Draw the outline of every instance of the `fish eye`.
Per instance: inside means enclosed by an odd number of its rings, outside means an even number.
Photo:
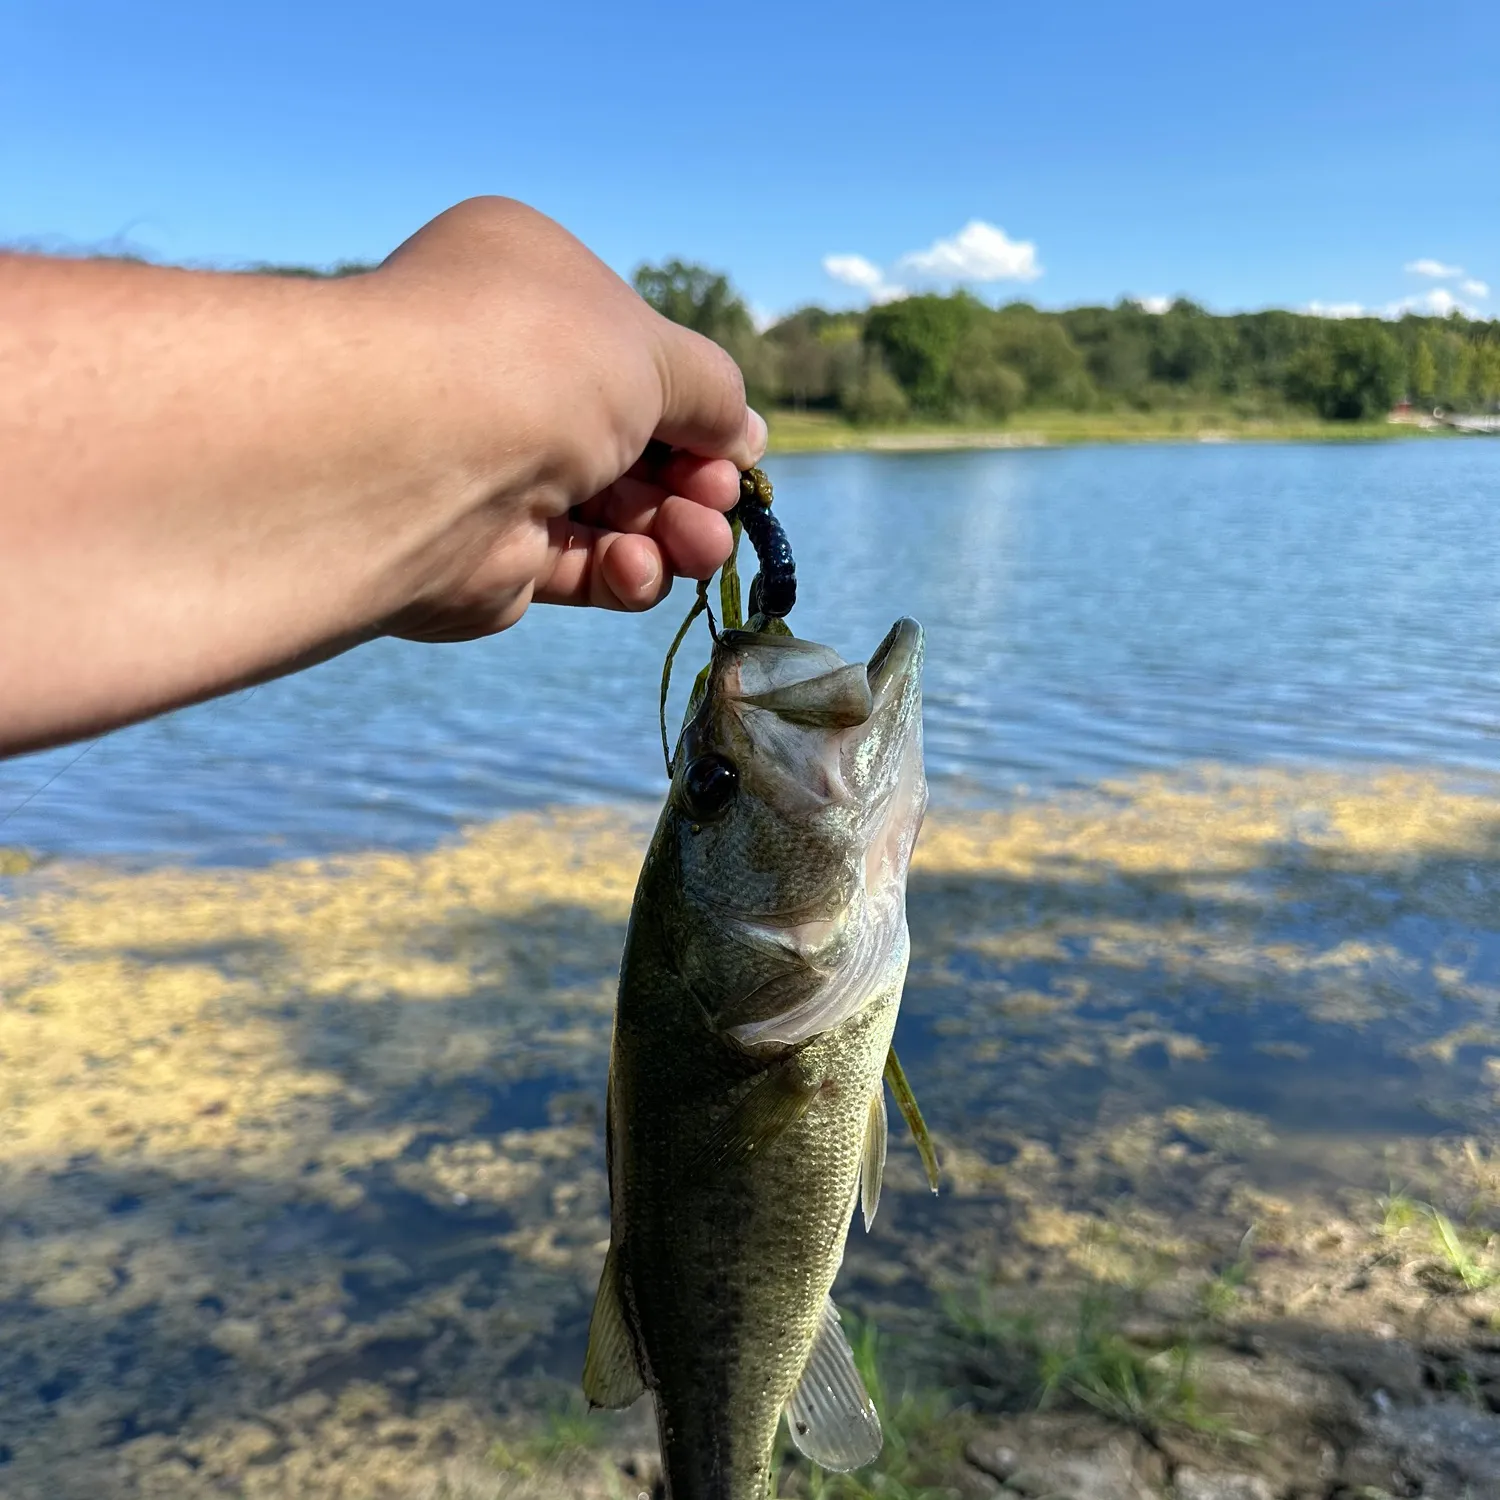
[[[737,791],[738,772],[732,761],[717,753],[709,753],[698,757],[689,763],[684,772],[683,787],[688,812],[697,821],[707,821],[720,815],[728,808]]]

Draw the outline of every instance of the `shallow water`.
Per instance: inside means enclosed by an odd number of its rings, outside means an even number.
[[[1310,446],[1199,445],[960,454],[787,456],[770,461],[804,583],[796,626],[850,654],[867,653],[899,612],[921,618],[930,636],[927,700],[929,771],[937,804],[994,805],[998,799],[1203,759],[1239,765],[1372,762],[1500,770],[1500,443]],[[689,596],[641,619],[536,609],[508,636],[454,648],[380,642],[294,678],[106,738],[79,760],[73,748],[0,765],[0,841],[52,852],[205,863],[246,862],[364,847],[420,848],[506,811],[558,802],[653,801],[662,788],[655,708],[661,657]]]
[[[59,863],[13,880],[0,908],[0,1223],[0,1494],[73,1500],[93,1494],[210,1496],[253,1475],[247,1496],[419,1495],[455,1453],[473,1459],[574,1385],[608,1221],[600,1117],[615,971],[645,830],[639,817],[582,809],[506,818],[430,855],[381,854],[244,869],[125,872]],[[1500,781],[1461,789],[1431,772],[1216,771],[1148,776],[990,811],[933,815],[910,883],[914,962],[897,1038],[945,1160],[945,1194],[933,1200],[898,1126],[875,1232],[854,1231],[840,1285],[843,1304],[914,1340],[933,1332],[942,1296],[988,1288],[1032,1312],[1089,1288],[1192,1287],[1229,1263],[1252,1225],[1271,1260],[1254,1269],[1254,1296],[1307,1324],[1432,1322],[1426,1304],[1306,1308],[1332,1248],[1385,1262],[1376,1196],[1397,1184],[1441,1204],[1481,1236],[1500,1224],[1500,1159],[1494,1131],[1500,1055]],[[495,1470],[458,1492],[489,1500],[513,1493]],[[1451,1318],[1500,1318],[1500,1296],[1476,1297]]]

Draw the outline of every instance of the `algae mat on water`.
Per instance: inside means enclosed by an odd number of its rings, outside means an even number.
[[[0,1496],[358,1496],[511,1493],[581,1361],[587,1307],[607,1236],[600,1111],[615,971],[647,824],[623,812],[562,811],[509,818],[426,855],[373,854],[255,870],[122,872],[53,863],[0,881]],[[1043,1302],[1049,1285],[1136,1285],[1165,1266],[1206,1274],[1255,1222],[1266,1243],[1294,1246],[1398,1177],[1428,1199],[1466,1192],[1466,1234],[1487,1223],[1473,1163],[1487,1163],[1500,1048],[1500,789],[1419,774],[1239,773],[1207,769],[929,821],[912,874],[913,959],[902,1049],[947,1159],[951,1192],[932,1205],[914,1157],[894,1159],[875,1236],[851,1240],[846,1302],[920,1330],[934,1298],[983,1281]],[[616,1465],[566,1482],[571,1493],[634,1493]],[[645,1426],[604,1427],[621,1452],[647,1442]],[[1337,1299],[1312,1297],[1298,1314],[1339,1322]]]

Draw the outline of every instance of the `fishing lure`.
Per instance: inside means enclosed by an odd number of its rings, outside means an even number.
[[[757,467],[740,473],[740,499],[727,516],[732,528],[732,550],[719,575],[720,619],[723,629],[750,629],[776,634],[792,634],[783,621],[797,600],[796,570],[790,544],[778,518],[772,512],[773,491],[769,478]],[[663,668],[659,706],[660,732],[668,777],[673,774],[673,761],[665,713],[673,661],[687,633],[700,614],[707,614],[711,634],[717,639],[719,626],[708,602],[708,582],[699,582],[696,599],[670,645]],[[737,558],[740,535],[748,536],[760,566],[750,586],[748,618],[743,607]],[[689,707],[690,717],[706,681],[706,667],[695,684]]]
[[[761,614],[770,619],[783,619],[795,605],[797,594],[796,569],[789,542],[779,520],[771,509],[773,494],[769,479],[758,467],[741,473],[740,498],[733,512],[751,542],[761,568],[750,587],[750,615]]]

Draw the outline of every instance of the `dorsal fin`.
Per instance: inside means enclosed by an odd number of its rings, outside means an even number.
[[[879,1455],[883,1440],[879,1416],[859,1374],[831,1298],[825,1301],[819,1330],[801,1380],[785,1410],[793,1444],[805,1456],[829,1471],[845,1472],[868,1465]]]

